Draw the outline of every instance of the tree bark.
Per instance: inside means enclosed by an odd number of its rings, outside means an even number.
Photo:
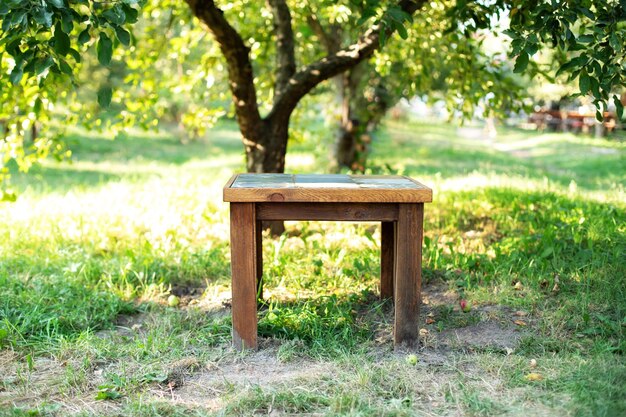
[[[272,12],[274,24],[274,32],[276,39],[276,77],[274,91],[274,101],[279,100],[286,89],[292,76],[296,71],[296,64],[294,46],[295,48],[290,9],[284,0],[268,0],[268,5]]]
[[[341,106],[341,117],[339,125],[337,139],[335,145],[335,154],[336,164],[339,168],[344,167],[355,170],[359,170],[357,162],[359,150],[358,147],[358,139],[363,128],[358,112],[353,109],[353,103],[357,94],[360,94],[357,90],[360,83],[360,69],[361,63],[343,74],[340,92],[342,101]]]
[[[285,169],[285,159],[288,141],[289,115],[285,115],[283,119],[276,118],[263,120],[260,128],[255,132],[247,132],[245,135],[249,136],[254,135],[258,138],[256,142],[263,146],[252,147],[246,151],[247,161],[247,171],[253,173],[283,173]]]
[[[376,24],[367,30],[353,45],[340,49],[333,48],[327,56],[297,71],[294,50],[294,40],[290,10],[285,0],[267,0],[274,19],[274,30],[277,42],[277,63],[274,102],[270,112],[264,119],[260,115],[255,87],[253,70],[248,48],[239,34],[227,20],[222,10],[216,5],[214,0],[186,0],[194,15],[207,25],[219,45],[227,64],[231,92],[246,154],[246,167],[249,172],[284,172],[288,138],[289,118],[299,101],[322,81],[336,76],[360,63],[373,54],[380,45],[380,27]],[[400,0],[397,5],[407,13],[412,14],[424,5],[426,0]]]
[[[347,72],[343,90],[343,116],[338,131],[335,155],[338,167],[346,167],[354,171],[365,172],[368,157],[374,132],[390,106],[389,94],[384,85],[384,78],[374,77],[364,80],[366,74],[370,74],[372,69],[363,68],[364,62]]]

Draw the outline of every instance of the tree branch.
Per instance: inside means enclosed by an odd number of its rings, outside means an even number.
[[[315,14],[311,11],[307,16],[307,20],[309,25],[313,31],[322,42],[326,49],[328,54],[336,53],[340,48],[341,43],[341,39],[338,32],[338,28],[331,24],[331,35],[326,31]]]
[[[253,70],[249,55],[249,49],[245,44],[237,31],[227,21],[222,10],[216,6],[214,0],[186,0],[194,15],[207,25],[218,43],[227,63],[230,85],[238,121],[242,132],[258,130],[262,122],[259,111],[254,83]],[[252,143],[246,143],[246,146],[258,146]]]
[[[325,57],[297,72],[291,78],[280,99],[276,100],[272,109],[266,118],[271,119],[275,117],[288,117],[295,108],[300,99],[320,83],[356,65],[360,62],[370,57],[380,46],[380,29],[379,25],[374,25],[363,34],[358,41],[351,45]],[[425,4],[427,0],[401,0],[397,5],[405,12],[412,15]]]
[[[296,65],[294,49],[294,36],[292,27],[290,10],[285,0],[268,0],[268,5],[272,12],[274,24],[274,30],[277,41],[276,53],[277,67],[274,94],[274,101],[279,100],[288,85],[290,79],[296,71]]]

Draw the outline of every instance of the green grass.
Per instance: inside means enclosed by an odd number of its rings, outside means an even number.
[[[424,251],[424,286],[432,301],[424,306],[420,326],[426,330],[417,366],[405,361],[406,353],[392,351],[392,305],[377,298],[380,232],[376,224],[289,223],[285,236],[264,239],[266,304],[259,311],[260,352],[241,354],[230,349],[228,209],[221,201],[221,187],[233,173],[243,169],[242,149],[234,124],[222,123],[204,139],[183,145],[169,133],[134,133],[118,140],[77,130],[69,138],[74,154],[72,164],[46,161],[27,175],[15,174],[20,200],[0,208],[0,416],[125,415],[129,416],[295,414],[374,416],[447,415],[526,415],[530,409],[539,415],[621,416],[626,413],[623,387],[626,380],[626,145],[621,141],[503,129],[494,141],[483,139],[475,131],[428,123],[389,121],[376,139],[370,165],[371,173],[402,173],[419,179],[434,188],[434,202],[426,207]],[[330,138],[291,144],[287,163],[290,172],[324,172]],[[491,343],[498,335],[483,335],[484,341],[446,340],[458,329],[478,329],[486,323],[520,337],[511,349]],[[462,313],[457,305],[461,296],[472,304],[472,312]],[[167,306],[170,293],[181,297],[181,307]],[[527,380],[531,371],[542,375],[539,381]]]

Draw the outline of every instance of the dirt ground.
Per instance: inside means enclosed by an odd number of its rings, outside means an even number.
[[[273,340],[261,340],[259,351],[242,354],[233,351],[228,347],[221,347],[224,353],[209,361],[200,361],[194,357],[186,357],[167,365],[167,378],[149,385],[143,392],[144,397],[186,407],[199,408],[210,412],[221,410],[236,392],[241,392],[255,388],[306,386],[318,387],[321,381],[339,380],[338,384],[350,384],[357,365],[317,360],[297,356],[297,344],[294,348],[296,354],[286,360],[281,357],[281,345],[288,342]],[[494,305],[477,308],[476,312],[482,317],[481,321],[468,326],[437,331],[421,329],[421,346],[415,353],[420,360],[408,376],[419,392],[432,393],[421,398],[425,409],[439,407],[446,402],[445,387],[460,369],[466,378],[479,382],[480,388],[498,397],[502,382],[485,374],[481,367],[472,364],[471,354],[492,351],[507,355],[513,352],[525,330],[512,323],[520,312],[512,312]],[[100,385],[104,383],[103,372],[124,367],[120,363],[100,364],[92,367],[79,383],[81,389],[72,389],[67,383],[69,369],[80,369],[80,364],[67,359],[61,360],[42,354],[34,359],[30,371],[22,359],[18,361],[18,354],[6,348],[0,352],[0,407],[35,407],[43,403],[54,404],[64,416],[79,413],[102,414],[114,414],[120,410],[120,402],[95,400]],[[392,349],[390,328],[383,326],[379,331],[379,336],[367,356],[377,359],[366,366],[380,366],[395,370],[411,352]],[[453,304],[456,297],[441,284],[430,284],[423,289],[422,323],[439,306]],[[110,337],[112,332],[128,336],[141,331],[144,315],[120,317],[118,328],[98,333],[99,337]],[[462,415],[462,410],[445,409],[444,415]]]

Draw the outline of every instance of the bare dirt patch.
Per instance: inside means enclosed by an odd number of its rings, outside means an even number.
[[[494,321],[487,321],[470,326],[454,329],[445,330],[435,336],[438,345],[449,348],[464,350],[478,350],[491,349],[508,351],[515,349],[523,333],[509,326],[504,326]]]
[[[457,293],[449,288],[448,284],[440,280],[432,281],[425,284],[422,289],[422,303],[426,306],[426,310],[430,307],[444,305],[451,305],[455,303],[458,297]]]
[[[0,405],[12,406],[27,405],[42,399],[49,399],[58,395],[65,376],[65,366],[52,359],[44,357],[34,359],[30,367],[25,359],[21,358],[13,352],[4,349],[0,355],[0,398]]]
[[[279,384],[291,384],[320,378],[325,375],[333,375],[333,363],[315,361],[307,359],[297,359],[287,362],[278,361],[276,348],[267,348],[257,352],[210,362],[191,377],[185,378],[184,383],[178,390],[156,389],[152,390],[152,394],[161,399],[168,399],[175,403],[214,410],[220,408],[223,404],[225,394],[234,389],[238,391],[255,386],[269,387]]]

